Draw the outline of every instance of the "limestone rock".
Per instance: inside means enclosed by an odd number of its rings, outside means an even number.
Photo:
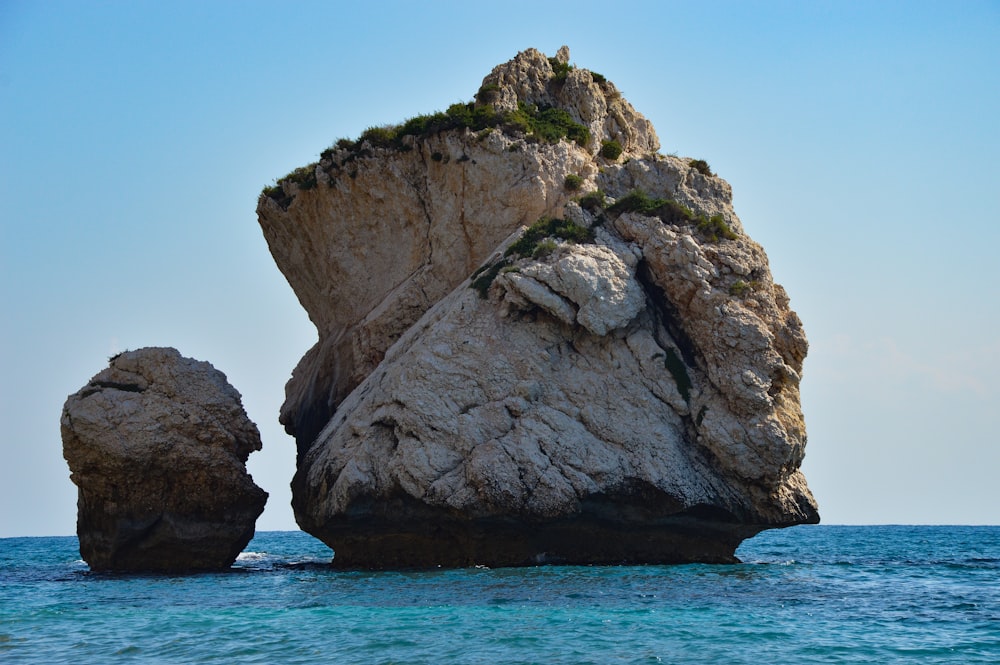
[[[292,500],[299,525],[334,548],[336,566],[377,567],[489,564],[731,561],[738,542],[764,529],[818,521],[817,507],[800,472],[806,439],[798,389],[808,342],[784,290],[773,282],[765,253],[746,233],[733,209],[730,186],[695,160],[659,155],[655,131],[603,77],[569,65],[568,49],[551,59],[530,48],[486,76],[475,103],[513,111],[527,104],[561,109],[590,130],[590,143],[538,141],[503,126],[477,132],[462,128],[406,137],[394,145],[327,151],[305,188],[289,177],[260,199],[257,215],[276,261],[317,327],[320,339],[300,362],[288,384],[281,418],[300,448]],[[603,157],[599,146],[612,139],[624,147],[621,159]],[[542,228],[549,236],[530,246],[523,241]],[[566,175],[576,175],[580,191],[571,191]],[[530,226],[548,218],[564,225]]]
[[[250,453],[261,448],[260,434],[243,409],[239,393],[227,382],[225,375],[207,363],[185,358],[172,348],[147,348],[119,354],[85,386],[66,400],[61,421],[64,454],[78,489],[78,532],[81,554],[93,570],[140,571],[174,571],[228,568],[253,535],[255,521],[262,511],[268,494],[254,484],[244,465]]]
[[[536,49],[527,49],[508,62],[498,66],[484,79],[481,91],[488,90],[488,100],[498,109],[515,111],[521,103],[565,109],[577,121],[588,127],[592,136],[597,138],[589,147],[591,154],[596,156],[603,141],[617,141],[624,150],[625,158],[653,154],[659,149],[659,141],[652,125],[627,102],[613,84],[600,75],[585,69],[571,67],[563,77],[557,75],[550,60]],[[569,49],[563,46],[552,60],[565,66],[569,66]]]
[[[309,444],[331,416],[337,404],[367,376],[381,360],[387,348],[431,306],[464,280],[512,231],[545,215],[557,215],[571,197],[562,184],[568,174],[595,169],[587,151],[571,142],[527,144],[524,139],[494,131],[482,140],[469,131],[440,133],[415,143],[410,151],[370,147],[342,166],[343,155],[335,154],[314,167],[327,182],[307,191],[285,184],[296,196],[286,210],[272,197],[262,196],[257,212],[272,255],[318,329],[319,341],[298,364],[288,385],[280,420],[302,447]]]
[[[536,305],[567,324],[577,324],[599,336],[626,325],[645,307],[645,295],[632,270],[610,249],[598,246],[566,244],[560,247],[552,261],[531,261],[515,272],[509,272],[499,276],[500,283],[505,286],[507,303],[526,310]]]

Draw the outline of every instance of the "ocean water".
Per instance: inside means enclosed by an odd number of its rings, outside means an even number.
[[[1000,663],[1000,527],[885,526],[881,527],[807,526],[764,533],[741,546],[741,565],[490,568],[396,572],[342,572],[326,568],[332,552],[307,534],[292,532],[259,533],[229,572],[183,576],[95,574],[80,560],[75,537],[0,539],[0,663],[754,663]]]

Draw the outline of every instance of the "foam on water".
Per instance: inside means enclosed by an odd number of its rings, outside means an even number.
[[[371,572],[334,571],[327,566],[333,552],[304,533],[260,533],[228,572],[188,576],[92,574],[80,560],[75,538],[0,539],[0,662],[28,662],[493,663],[632,663],[887,662],[1000,663],[1000,527],[815,527],[767,532],[741,546],[742,565],[629,566],[609,567],[552,566],[531,568]]]

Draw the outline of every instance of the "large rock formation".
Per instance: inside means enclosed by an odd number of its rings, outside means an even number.
[[[254,484],[244,465],[251,452],[262,448],[258,428],[247,418],[238,392],[227,382],[225,375],[207,363],[185,358],[172,348],[146,348],[113,356],[109,366],[65,402],[61,422],[64,454],[78,489],[78,531],[81,555],[93,570],[140,571],[177,571],[227,568],[254,535],[254,525],[265,504],[268,494]]]
[[[344,141],[264,192],[258,204],[259,220],[276,261],[319,330],[319,340],[300,362],[287,386],[281,420],[298,441],[298,469],[292,486],[298,524],[334,548],[336,566],[522,565],[540,561],[595,562],[731,561],[738,542],[766,528],[818,521],[816,505],[799,470],[807,440],[797,392],[807,341],[783,289],[773,283],[763,249],[747,236],[732,208],[730,187],[699,161],[656,154],[658,141],[651,125],[599,74],[570,66],[565,46],[554,59],[530,49],[486,76],[474,102],[394,127],[368,130],[357,143]]]

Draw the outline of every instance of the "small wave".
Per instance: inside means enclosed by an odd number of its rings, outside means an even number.
[[[245,551],[240,553],[237,557],[236,561],[261,561],[267,559],[269,555],[265,552],[259,552]]]
[[[771,565],[776,566],[792,566],[798,564],[799,561],[792,559],[781,560],[769,559],[750,559],[743,562],[745,565],[758,566],[767,566]]]

